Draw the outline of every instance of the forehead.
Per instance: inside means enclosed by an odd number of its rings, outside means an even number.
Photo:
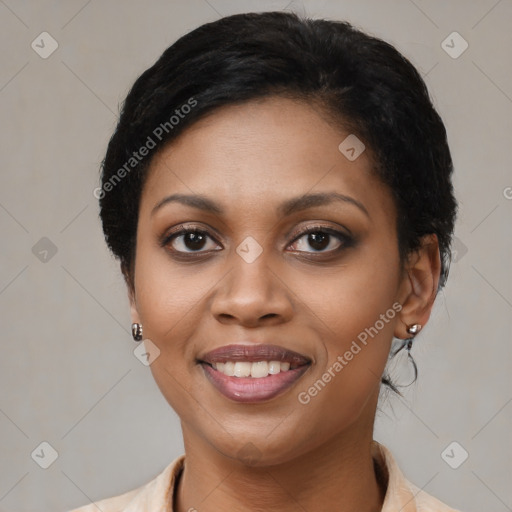
[[[179,137],[160,151],[153,159],[143,192],[142,207],[149,208],[169,194],[177,193],[206,195],[215,198],[228,209],[242,204],[267,209],[290,198],[309,193],[333,191],[356,198],[377,216],[392,213],[394,208],[390,192],[373,172],[370,151],[365,149],[355,160],[350,160],[338,147],[351,134],[332,123],[312,104],[280,97],[272,97],[236,105],[229,105],[216,110],[187,128]]]

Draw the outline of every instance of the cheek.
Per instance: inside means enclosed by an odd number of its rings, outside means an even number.
[[[373,247],[363,248],[342,267],[335,272],[323,276],[319,274],[302,276],[303,283],[300,287],[301,298],[314,314],[308,317],[319,320],[318,326],[322,331],[322,338],[330,341],[326,344],[332,358],[334,353],[342,353],[349,348],[351,341],[359,338],[363,343],[369,328],[375,337],[377,333],[373,328],[376,324],[379,338],[383,341],[392,337],[397,311],[392,307],[395,302],[399,278],[398,255],[394,253],[393,248],[384,246],[385,250],[380,251]],[[387,349],[377,347],[371,347],[378,352]]]
[[[143,236],[138,245],[135,272],[135,286],[137,297],[137,309],[144,327],[144,335],[154,340],[158,345],[162,345],[162,350],[181,350],[186,344],[184,338],[191,332],[190,328],[198,313],[197,309],[201,303],[202,296],[215,283],[205,272],[201,273],[193,266],[179,266],[171,261],[164,249],[155,249]]]
[[[395,300],[395,293],[398,281],[399,270],[393,250],[389,248],[381,257],[367,256],[362,251],[356,260],[319,287],[310,286],[309,300],[307,304],[315,314],[317,331],[323,342],[324,349],[316,366],[300,391],[298,401],[305,407],[318,408],[318,415],[323,411],[331,420],[331,425],[349,424],[358,417],[370,398],[378,391],[382,374],[387,362],[398,311],[402,307]]]
[[[302,413],[311,428],[320,429],[323,435],[327,437],[343,430],[356,423],[360,424],[363,417],[371,422],[372,402],[378,395],[381,384],[381,378],[387,362],[392,338],[396,313],[391,304],[384,302],[371,308],[367,304],[362,307],[347,307],[343,310],[333,310],[329,332],[323,331],[324,337],[325,354],[297,392],[297,401],[303,409]],[[323,420],[318,424],[318,417]]]
[[[207,276],[199,276],[192,266],[179,268],[170,261],[164,250],[155,249],[143,237],[138,244],[135,268],[135,283],[137,310],[144,330],[144,338],[149,338],[160,350],[159,355],[150,366],[154,378],[162,393],[174,409],[185,415],[188,408],[186,399],[190,390],[190,374],[201,369],[194,362],[195,349],[192,338],[198,323],[198,315],[202,296],[211,285]]]

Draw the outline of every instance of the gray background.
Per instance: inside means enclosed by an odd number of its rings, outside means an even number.
[[[511,0],[448,1],[254,1],[216,0],[162,1],[43,1],[0,0],[0,82],[1,148],[0,229],[1,237],[0,298],[2,350],[0,380],[0,510],[45,512],[68,509],[135,488],[150,479],[183,450],[178,419],[162,397],[148,369],[133,354],[128,304],[122,277],[104,244],[93,190],[98,184],[98,168],[116,121],[118,107],[134,80],[178,37],[201,24],[235,12],[289,9],[315,17],[341,18],[396,45],[422,72],[447,129],[455,167],[454,183],[460,204],[455,256],[447,286],[438,297],[429,325],[418,337],[413,351],[420,370],[419,382],[405,392],[405,399],[392,398],[382,403],[374,437],[390,447],[407,477],[426,491],[466,512],[512,510],[511,461],[512,400],[511,321],[512,296],[511,259],[512,174],[510,168],[512,109],[511,37],[512,5]],[[48,469],[42,469],[30,455],[44,440],[54,447],[59,456]],[[470,44],[467,50],[454,60],[440,44],[455,30]],[[46,30],[60,45],[53,54],[44,60],[30,46]],[[461,445],[450,452],[452,464],[467,450],[470,458],[453,470],[440,455],[453,440]]]

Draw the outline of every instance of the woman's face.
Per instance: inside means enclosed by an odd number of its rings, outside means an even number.
[[[350,138],[340,150],[339,145],[349,135],[330,125],[308,104],[274,97],[223,108],[193,125],[154,158],[141,198],[138,228],[132,318],[143,324],[144,334],[161,352],[150,366],[159,388],[181,419],[186,441],[194,437],[224,455],[244,460],[248,452],[262,464],[275,464],[309,451],[340,435],[371,435],[380,382],[393,336],[403,337],[404,327],[398,313],[404,295],[406,278],[400,273],[396,228],[396,213],[390,192],[371,173],[368,152],[351,151]],[[170,200],[174,193],[189,197],[189,201]]]

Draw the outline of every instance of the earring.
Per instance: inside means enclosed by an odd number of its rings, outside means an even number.
[[[413,335],[413,336],[415,335],[421,330],[422,326],[419,324],[413,324],[407,327],[407,332]]]
[[[412,335],[411,337],[406,339],[406,347],[409,352],[411,350],[414,337],[421,329],[423,327],[419,324],[412,324],[412,325],[406,327],[407,332]]]
[[[134,340],[134,341],[138,342],[142,340],[143,339],[143,335],[142,326],[140,323],[132,323],[132,336]]]

